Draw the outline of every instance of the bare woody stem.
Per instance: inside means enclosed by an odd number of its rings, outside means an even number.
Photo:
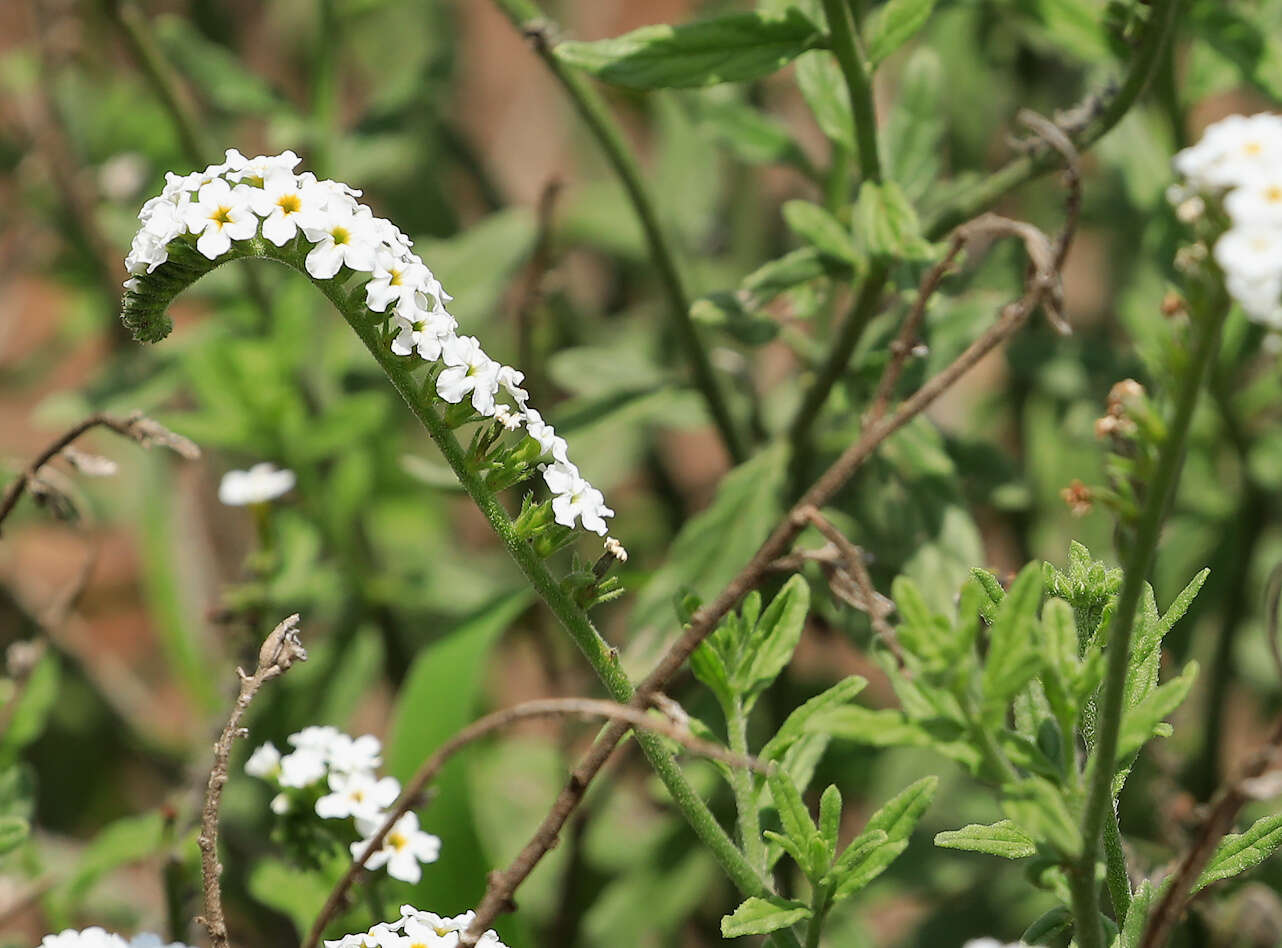
[[[237,668],[240,681],[239,693],[228,721],[215,745],[214,761],[208,781],[198,840],[201,857],[202,885],[204,915],[196,920],[207,928],[213,948],[228,948],[229,942],[222,905],[220,880],[222,869],[217,853],[219,814],[223,788],[228,778],[228,762],[234,740],[246,733],[239,723],[251,701],[265,682],[284,673],[296,662],[306,660],[307,655],[299,640],[296,628],[300,617],[296,613],[284,620],[268,635],[260,649],[257,666],[252,676]]]
[[[574,106],[601,147],[624,188],[641,225],[671,310],[671,321],[694,377],[694,382],[729,453],[736,462],[744,460],[748,454],[713,369],[707,350],[690,315],[690,300],[673,251],[659,221],[657,212],[633,154],[602,97],[588,81],[557,58],[552,37],[554,28],[532,0],[494,0],[495,4],[517,30],[530,40],[534,50],[566,91]]]
[[[85,433],[97,427],[104,427],[145,446],[155,443],[164,444],[190,460],[200,456],[199,448],[189,440],[174,434],[140,413],[136,412],[124,417],[98,413],[89,416],[62,434],[36,457],[8,486],[0,502],[0,525],[7,518],[33,481],[38,480],[40,469],[55,459]]]
[[[1060,124],[1078,151],[1085,151],[1115,127],[1149,86],[1162,61],[1162,53],[1171,40],[1184,0],[1154,0],[1150,8],[1148,25],[1118,91],[1096,112],[1092,101],[1087,103],[1088,116],[1075,128],[1070,120]],[[822,366],[806,392],[790,426],[789,436],[795,454],[805,455],[809,449],[811,431],[831,391],[843,374],[869,323],[878,312],[889,275],[887,265],[875,260],[868,270]],[[922,222],[924,237],[936,241],[960,223],[987,209],[1015,188],[1063,165],[1054,145],[1034,146],[959,195]]]
[[[600,718],[625,722],[627,726],[659,735],[677,742],[698,755],[764,774],[770,766],[755,758],[731,752],[716,744],[693,736],[685,727],[629,706],[607,701],[578,698],[534,700],[495,712],[472,723],[444,743],[421,764],[380,826],[331,892],[303,944],[303,948],[315,948],[328,924],[342,908],[348,893],[364,868],[364,864],[379,847],[398,819],[412,808],[447,761],[469,744],[520,721],[543,717],[569,717]]]
[[[1109,627],[1107,664],[1099,707],[1099,722],[1088,775],[1086,800],[1082,820],[1083,851],[1071,873],[1076,942],[1082,948],[1102,948],[1104,935],[1099,920],[1098,887],[1095,881],[1095,866],[1105,821],[1112,818],[1115,759],[1120,734],[1134,620],[1141,596],[1154,560],[1163,522],[1175,494],[1186,451],[1194,410],[1200,393],[1219,348],[1221,329],[1230,305],[1221,285],[1204,289],[1204,298],[1191,308],[1194,315],[1194,340],[1186,375],[1180,380],[1175,411],[1150,484],[1131,550],[1126,558],[1123,583]]]
[[[811,521],[810,513],[826,504],[883,442],[929,406],[985,356],[1016,332],[1041,304],[1058,302],[1059,279],[1055,265],[1070,242],[1077,215],[1070,214],[1064,233],[1053,243],[1032,226],[988,215],[966,226],[1017,236],[1025,242],[1034,270],[1022,297],[1004,306],[997,322],[944,369],[903,402],[896,411],[867,428],[789,512],[747,564],[713,602],[698,609],[685,630],[637,688],[630,704],[642,709],[661,691],[703,640],[751,589],[758,585]],[[555,843],[558,833],[615,746],[629,728],[627,722],[612,722],[586,753],[533,838],[505,871],[493,874],[473,923],[460,942],[470,948],[496,917],[510,905],[512,894],[541,858]],[[796,941],[789,929],[773,936]]]

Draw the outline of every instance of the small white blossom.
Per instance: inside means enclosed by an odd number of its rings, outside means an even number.
[[[263,218],[262,229],[263,237],[280,247],[296,236],[300,223],[321,213],[326,195],[314,184],[306,184],[300,187],[298,179],[286,169],[276,169],[268,172],[260,187],[249,191],[249,201],[253,212]]]
[[[200,188],[195,199],[184,210],[184,220],[189,231],[199,236],[196,247],[199,252],[210,259],[215,259],[228,251],[233,240],[248,239],[256,234],[259,222],[250,207],[248,187],[240,186],[233,188],[223,179],[215,178]]]
[[[384,312],[390,307],[410,319],[416,308],[415,293],[424,292],[433,280],[430,271],[420,262],[415,262],[401,258],[388,249],[382,248],[375,254],[371,279],[365,284],[367,305],[373,312]]]
[[[378,738],[372,735],[365,735],[354,739],[340,732],[329,741],[327,746],[328,762],[332,769],[341,773],[370,772],[381,765],[381,744]]]
[[[121,936],[106,931],[100,927],[94,926],[81,930],[67,929],[57,934],[48,934],[42,939],[41,948],[128,948],[127,944]]]
[[[381,814],[394,803],[400,793],[400,784],[392,777],[377,779],[371,774],[364,772],[347,773],[331,772],[328,779],[331,792],[317,800],[315,807],[317,815],[325,819],[340,819],[352,817],[366,821],[378,821]]]
[[[512,367],[504,365],[499,368],[497,378],[499,384],[522,409],[526,407],[529,397],[528,392],[519,385],[524,379],[524,373]]]
[[[398,819],[384,839],[381,848],[372,853],[365,864],[368,869],[375,869],[386,866],[388,874],[393,878],[413,884],[421,879],[421,864],[436,862],[440,852],[440,838],[420,830],[417,815],[408,811]],[[378,827],[366,825],[362,830],[365,834],[365,838],[351,845],[351,852],[354,859],[359,857],[369,843]]]
[[[604,495],[581,476],[576,466],[559,461],[544,468],[543,477],[554,496],[552,506],[556,522],[568,527],[574,527],[576,518],[580,520],[584,528],[603,536],[608,532],[604,518],[613,516],[615,511],[604,505]]]
[[[619,540],[613,537],[607,537],[604,544],[605,551],[621,563],[627,562],[628,558],[627,550]]]
[[[327,772],[326,759],[322,752],[313,748],[301,748],[281,758],[280,765],[279,784],[284,787],[300,788],[312,785],[325,777]]]
[[[527,407],[524,413],[527,432],[540,446],[543,454],[552,456],[555,461],[564,464],[569,464],[568,457],[568,445],[564,438],[557,435],[553,426],[545,422],[538,411]]]
[[[247,760],[245,766],[246,773],[252,776],[267,779],[274,779],[280,772],[281,754],[272,742],[267,742],[256,749]]]
[[[291,811],[293,804],[291,797],[285,793],[278,793],[270,802],[269,807],[273,813],[279,816],[283,816]]]
[[[318,279],[328,279],[334,277],[344,265],[355,271],[371,271],[374,267],[374,243],[367,223],[359,218],[349,209],[341,206],[335,207],[335,201],[329,200],[325,212],[312,214],[300,224],[308,240],[316,244],[305,258],[305,268],[310,275]]]
[[[255,465],[247,471],[228,471],[221,480],[218,493],[219,499],[224,505],[235,506],[265,503],[286,493],[293,488],[296,482],[295,474],[287,469],[277,469],[270,463],[265,462]]]
[[[444,343],[451,337],[456,324],[452,317],[445,313],[434,313],[417,308],[410,317],[397,312],[392,319],[392,324],[398,331],[391,344],[391,349],[395,354],[404,356],[416,353],[424,360],[434,362],[441,358]]]
[[[449,337],[443,344],[442,359],[447,366],[437,378],[437,390],[441,397],[451,403],[459,403],[470,393],[473,407],[482,415],[493,415],[495,408],[494,396],[499,388],[498,373],[500,366],[486,355],[475,336]]]
[[[154,933],[145,932],[136,934],[129,942],[129,948],[189,948],[185,944],[178,942],[167,942],[160,936]]]
[[[505,405],[497,405],[495,412],[494,417],[507,431],[513,431],[521,427],[522,417],[519,413],[514,413]]]

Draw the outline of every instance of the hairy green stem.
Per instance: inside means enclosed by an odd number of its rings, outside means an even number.
[[[877,139],[876,116],[870,75],[859,50],[847,7],[843,0],[822,0],[830,32],[832,49],[841,69],[849,96],[854,120],[854,128],[862,178],[866,181],[880,182],[882,175]]]
[[[737,810],[741,846],[748,861],[758,872],[766,873],[766,851],[761,831],[754,776],[747,767],[730,767],[731,782]],[[727,709],[727,729],[730,749],[736,754],[745,758],[749,756],[747,737],[747,719],[741,698],[736,695],[731,707]]]
[[[747,452],[715,374],[707,351],[690,314],[690,301],[671,246],[659,222],[658,215],[634,156],[602,97],[588,81],[556,58],[551,25],[532,0],[494,0],[497,7],[518,30],[532,41],[534,49],[568,94],[574,106],[602,149],[625,190],[641,225],[670,307],[673,326],[691,368],[695,383],[730,455],[737,462],[746,458]]]
[[[1185,454],[1191,424],[1198,397],[1218,351],[1222,325],[1228,311],[1228,300],[1221,285],[1200,288],[1202,299],[1189,301],[1195,322],[1193,347],[1185,376],[1179,380],[1176,407],[1140,517],[1133,545],[1126,559],[1123,583],[1109,629],[1108,655],[1094,749],[1088,769],[1087,795],[1082,822],[1083,850],[1074,871],[1074,910],[1078,948],[1101,948],[1103,942],[1099,924],[1098,893],[1094,878],[1100,837],[1112,809],[1115,762],[1124,708],[1125,689],[1135,614],[1153,562],[1165,515],[1175,494]]]
[[[1106,865],[1106,882],[1113,907],[1115,921],[1120,929],[1129,911],[1132,897],[1129,874],[1119,825],[1115,812],[1111,818],[1105,820],[1103,842]]]
[[[819,948],[823,927],[833,903],[832,892],[829,888],[824,887],[815,891],[812,907],[812,914],[808,921],[805,936],[804,948]]]

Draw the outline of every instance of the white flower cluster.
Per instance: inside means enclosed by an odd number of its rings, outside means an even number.
[[[474,917],[474,911],[452,917],[442,917],[429,912],[420,911],[409,905],[402,905],[400,919],[390,923],[378,923],[367,932],[348,935],[338,940],[325,941],[326,948],[456,948],[460,941],[460,936],[470,925]],[[480,948],[506,948],[492,929],[482,935],[477,943]]]
[[[350,846],[353,859],[358,858],[383,823],[390,808],[400,795],[400,783],[392,777],[378,777],[375,770],[382,764],[380,741],[370,734],[355,739],[331,726],[308,727],[286,739],[294,750],[284,756],[270,741],[258,747],[245,764],[246,773],[273,782],[280,790],[270,806],[279,816],[292,811],[297,798],[312,798],[306,791],[319,792],[314,804],[315,813],[323,819],[352,819],[361,839]],[[364,865],[373,870],[385,866],[390,877],[415,884],[421,879],[421,865],[437,861],[440,853],[440,838],[422,831],[416,814],[408,811],[399,818]]]
[[[138,286],[138,275],[152,272],[168,260],[170,242],[186,235],[194,236],[196,250],[213,261],[229,252],[234,242],[259,237],[280,248],[292,241],[305,241],[310,246],[305,259],[306,272],[318,279],[334,278],[342,268],[370,275],[365,287],[366,307],[390,321],[394,334],[391,351],[443,365],[435,382],[438,396],[454,405],[468,399],[476,412],[514,430],[522,426],[550,461],[543,466],[543,476],[552,494],[555,522],[571,528],[577,523],[603,537],[607,532],[606,519],[614,515],[600,492],[584,479],[568,457],[566,441],[529,405],[522,372],[489,358],[475,337],[456,334],[457,323],[443,305],[451,298],[412,249],[412,241],[389,221],[378,217],[356,200],[362,192],[306,172],[293,172],[300,159],[294,152],[248,158],[229,148],[224,162],[185,176],[168,173],[163,193],[145,203],[139,216],[142,223],[125,262],[132,277],[124,285],[131,291]],[[514,407],[498,402],[501,393],[512,399]]]
[[[1282,115],[1262,113],[1250,116],[1234,115],[1209,126],[1198,143],[1177,153],[1173,164],[1185,183],[1168,191],[1168,197],[1179,206],[1181,218],[1195,218],[1203,209],[1202,196],[1220,196],[1232,226],[1215,242],[1214,258],[1224,272],[1229,293],[1252,319],[1275,328],[1282,328],[1282,199]]]
[[[185,944],[175,942],[167,945],[160,936],[152,933],[141,933],[128,940],[119,935],[95,926],[81,930],[67,929],[57,934],[44,935],[40,948],[189,948]]]

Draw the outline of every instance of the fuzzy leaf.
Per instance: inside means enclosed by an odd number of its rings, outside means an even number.
[[[643,27],[618,37],[594,42],[561,42],[554,47],[555,56],[562,62],[581,69],[606,82],[635,89],[684,88],[756,79],[773,73],[799,55],[824,43],[820,30],[797,9],[788,9],[782,16],[757,13],[737,13],[675,26],[663,24]]]
[[[796,78],[798,85],[820,128],[831,141],[849,150],[854,149],[854,136],[853,117],[848,91],[836,60],[828,51],[815,51],[799,57],[796,68]]]
[[[858,256],[850,233],[836,218],[820,205],[804,200],[790,200],[783,205],[783,213],[788,225],[795,233],[821,253],[854,266],[858,265]]]
[[[925,259],[931,255],[931,248],[922,235],[920,223],[915,211],[901,187],[892,180],[881,184],[865,180],[860,189],[854,215],[854,233],[870,256],[888,261]]]
[[[1025,567],[1016,578],[998,609],[990,631],[990,641],[982,678],[982,690],[985,710],[990,718],[1002,716],[1010,700],[1036,673],[1042,662],[1042,655],[1035,640],[1037,613],[1042,598],[1042,571],[1039,564],[1034,563]]]
[[[1018,824],[1026,829],[1035,840],[1044,840],[1058,849],[1062,855],[1072,857],[1081,851],[1082,842],[1078,822],[1057,787],[1048,781],[1038,777],[1031,777],[1005,785],[1003,807]]]
[[[774,681],[791,659],[804,627],[810,604],[810,593],[807,581],[800,575],[794,575],[779,592],[751,631],[739,667],[730,671],[731,681],[745,700],[745,708],[749,710],[757,695]]]
[[[875,66],[905,43],[925,25],[935,5],[935,0],[889,0],[886,4],[878,9],[869,19],[866,30],[866,47],[869,60]]]
[[[1197,662],[1190,662],[1181,675],[1156,688],[1136,706],[1126,711],[1119,740],[1117,758],[1118,762],[1125,760],[1152,737],[1162,721],[1182,703],[1192,686],[1198,670]]]
[[[30,833],[30,825],[25,818],[18,816],[0,816],[0,857],[12,851],[22,844],[28,837]]]
[[[894,842],[908,839],[920,818],[931,803],[938,785],[938,777],[929,776],[916,781],[885,804],[872,815],[865,827],[864,833],[880,830],[886,833],[889,841]]]
[[[840,826],[840,821],[842,805],[842,795],[836,785],[830,785],[821,796],[820,807],[820,832],[828,849],[828,855],[830,859],[835,852]]]
[[[847,705],[867,684],[866,679],[858,676],[850,676],[818,695],[810,699],[790,713],[776,733],[762,748],[759,755],[764,760],[776,760],[786,748],[809,732],[809,724],[818,715]]]
[[[734,938],[749,935],[764,935],[794,924],[810,917],[812,912],[804,903],[773,896],[768,898],[751,897],[746,900],[730,915],[724,916],[721,921],[721,934],[727,938]]]
[[[1198,891],[1216,882],[1236,876],[1262,863],[1282,845],[1282,813],[1260,819],[1242,834],[1228,835],[1223,839],[1195,884],[1193,891]]]
[[[1015,823],[1007,819],[990,825],[970,824],[958,830],[938,833],[934,838],[935,845],[944,848],[977,852],[1009,859],[1025,858],[1036,854],[1035,841]]]

